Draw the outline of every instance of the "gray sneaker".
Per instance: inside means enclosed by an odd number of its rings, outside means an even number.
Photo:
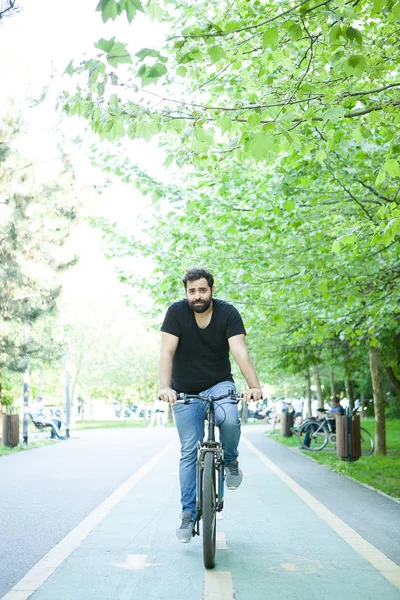
[[[191,541],[194,527],[194,520],[192,517],[191,511],[184,511],[181,516],[182,521],[180,527],[176,531],[176,536],[179,541],[183,543],[188,543]]]
[[[235,489],[239,487],[242,481],[243,477],[243,473],[241,469],[239,469],[239,465],[237,460],[235,460],[225,467],[226,477],[226,485],[228,489]]]

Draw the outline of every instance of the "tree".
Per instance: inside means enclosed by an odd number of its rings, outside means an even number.
[[[18,11],[18,9],[15,5],[15,0],[0,0],[0,22],[7,17],[14,13]]]
[[[176,182],[168,185],[149,176],[130,163],[123,149],[103,156],[105,168],[114,170],[127,182],[135,181],[143,193],[152,194],[159,219],[147,225],[141,239],[127,239],[111,225],[105,226],[115,253],[150,255],[155,265],[153,276],[143,283],[161,304],[176,290],[177,275],[190,263],[201,262],[216,271],[224,295],[242,307],[257,351],[259,371],[266,376],[286,360],[286,371],[306,372],[334,344],[343,367],[350,397],[354,367],[348,356],[359,346],[367,358],[370,345],[376,347],[386,337],[395,338],[399,310],[398,265],[400,218],[398,144],[399,103],[397,99],[397,36],[400,7],[399,2],[300,2],[296,5],[238,1],[234,16],[229,2],[188,4],[176,0],[157,16],[170,24],[170,35],[162,50],[144,49],[132,57],[127,44],[114,40],[99,39],[96,57],[66,71],[80,80],[77,92],[64,100],[66,113],[83,115],[100,138],[112,141],[158,136],[167,156],[164,164],[174,171]],[[154,12],[154,3],[103,1],[98,6],[104,21],[126,15],[131,21],[137,11]],[[163,89],[147,87],[154,82]],[[134,281],[129,272],[123,278]]]
[[[27,355],[45,362],[54,359],[54,348],[51,337],[50,323],[47,319],[47,327],[35,328],[35,324],[47,316],[54,315],[61,289],[58,279],[59,273],[73,264],[77,258],[70,255],[63,255],[62,247],[77,216],[77,208],[74,196],[68,193],[72,182],[71,171],[66,167],[61,170],[56,182],[42,181],[35,170],[35,165],[16,150],[14,143],[21,125],[19,118],[13,113],[8,119],[4,119],[0,136],[0,170],[1,176],[0,199],[0,283],[0,326],[1,336],[0,359],[0,372],[25,370]],[[27,325],[31,326],[29,340],[23,332]]]

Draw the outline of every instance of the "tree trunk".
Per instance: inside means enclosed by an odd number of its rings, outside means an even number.
[[[311,377],[309,369],[306,374],[306,397],[307,405],[306,416],[311,418],[312,414],[312,405],[311,384]]]
[[[168,424],[172,424],[173,422],[173,416],[172,407],[170,403],[168,403]]]
[[[248,404],[243,399],[242,401],[242,423],[246,424],[248,421]]]
[[[385,423],[384,400],[384,394],[379,366],[379,349],[374,346],[370,346],[370,367],[372,382],[376,428],[375,439],[375,455],[386,455],[386,436]]]
[[[400,397],[400,381],[396,376],[393,370],[390,366],[386,366],[386,371],[390,380],[394,387],[398,396]]]
[[[320,378],[319,369],[318,365],[313,365],[313,377],[316,388],[317,397],[318,401],[318,408],[324,408],[324,400],[323,395]]]
[[[351,408],[352,410],[354,407],[354,390],[352,381],[348,375],[346,374],[344,379],[346,394],[347,397]]]
[[[335,385],[334,377],[334,373],[333,369],[330,369],[329,372],[330,383],[331,399],[332,399],[336,396]]]

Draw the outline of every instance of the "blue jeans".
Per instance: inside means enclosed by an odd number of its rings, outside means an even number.
[[[181,454],[179,474],[180,478],[181,497],[182,511],[191,511],[194,518],[196,514],[196,475],[197,443],[204,440],[204,426],[207,403],[194,398],[189,404],[176,404],[172,407],[181,445]],[[226,399],[217,403],[215,413],[215,420],[220,432],[220,440],[224,447],[225,464],[227,465],[236,459],[239,454],[237,449],[240,437],[240,424],[237,404],[228,404]],[[203,397],[226,395],[230,389],[236,391],[235,384],[231,381],[224,381],[200,393]]]

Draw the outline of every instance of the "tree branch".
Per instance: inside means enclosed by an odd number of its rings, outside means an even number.
[[[386,201],[392,203],[394,202],[398,204],[396,198],[393,199],[386,196],[378,192],[376,189],[359,179],[356,180],[364,187],[370,191],[376,196],[381,199]]]
[[[252,25],[244,27],[234,30],[222,32],[208,33],[199,34],[193,35],[179,35],[168,38],[167,41],[178,39],[194,39],[199,38],[218,37],[222,37],[236,33],[239,33],[243,31],[247,31],[261,27],[270,23],[282,17],[295,11],[299,8],[305,4],[309,3],[309,0],[303,0],[299,4],[275,16],[256,25]],[[303,12],[304,15],[322,6],[329,4],[333,0],[325,0],[325,1]]]

